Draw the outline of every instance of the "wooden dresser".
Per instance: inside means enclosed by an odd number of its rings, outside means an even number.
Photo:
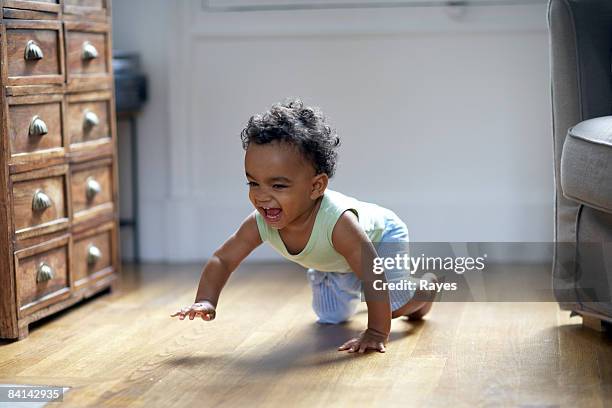
[[[2,150],[0,157],[0,297],[0,338],[25,338],[28,334],[28,324],[63,309],[112,285],[119,268],[115,105],[112,73],[110,0],[0,0],[2,5],[0,44]]]

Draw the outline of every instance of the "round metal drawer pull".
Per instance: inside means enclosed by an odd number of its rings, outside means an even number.
[[[48,133],[48,129],[46,123],[37,115],[32,118],[32,119],[30,123],[29,130],[29,136],[43,136],[47,134]]]
[[[40,46],[33,40],[29,40],[26,45],[24,53],[24,59],[27,61],[34,61],[43,59],[44,54]]]
[[[87,256],[87,261],[88,265],[93,265],[102,257],[102,253],[100,249],[94,245],[90,245],[88,249]]]
[[[88,130],[94,127],[99,125],[99,119],[97,115],[93,112],[88,110],[84,112],[84,128]]]
[[[53,279],[54,277],[54,272],[53,268],[49,265],[43,262],[38,266],[38,267],[36,279],[37,283],[45,282]]]
[[[38,212],[43,211],[52,206],[52,202],[49,196],[39,189],[35,191],[32,203],[32,207],[33,211]]]
[[[92,177],[88,177],[86,181],[86,196],[88,201],[90,201],[94,199],[96,195],[100,193],[102,189],[100,183]]]
[[[82,46],[82,59],[86,61],[92,60],[98,57],[99,55],[98,51],[93,44],[88,41],[85,41]]]

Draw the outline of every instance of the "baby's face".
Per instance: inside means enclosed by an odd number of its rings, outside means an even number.
[[[320,188],[320,180],[326,175],[317,175],[313,165],[302,156],[295,146],[276,141],[271,143],[260,145],[250,143],[245,155],[245,169],[249,187],[249,198],[257,210],[268,224],[275,229],[281,229],[308,213],[317,199],[323,192]]]

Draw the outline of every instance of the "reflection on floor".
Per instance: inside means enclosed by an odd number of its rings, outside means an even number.
[[[61,406],[195,406],[379,406],[383,407],[564,406],[606,406],[612,399],[612,340],[602,334],[581,328],[579,317],[570,320],[567,312],[559,312],[556,303],[543,302],[521,303],[438,303],[424,323],[395,320],[387,354],[348,355],[334,351],[337,346],[364,327],[366,315],[360,312],[349,324],[338,326],[318,326],[310,309],[310,294],[303,270],[292,265],[245,263],[230,280],[222,297],[215,322],[173,320],[168,316],[176,309],[192,302],[201,266],[125,265],[119,292],[101,295],[34,326],[27,340],[0,344],[0,383],[47,384],[71,387]]]

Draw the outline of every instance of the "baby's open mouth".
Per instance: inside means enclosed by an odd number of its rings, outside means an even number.
[[[263,207],[264,212],[266,220],[273,222],[277,221],[280,219],[282,211],[280,208],[273,208]]]

